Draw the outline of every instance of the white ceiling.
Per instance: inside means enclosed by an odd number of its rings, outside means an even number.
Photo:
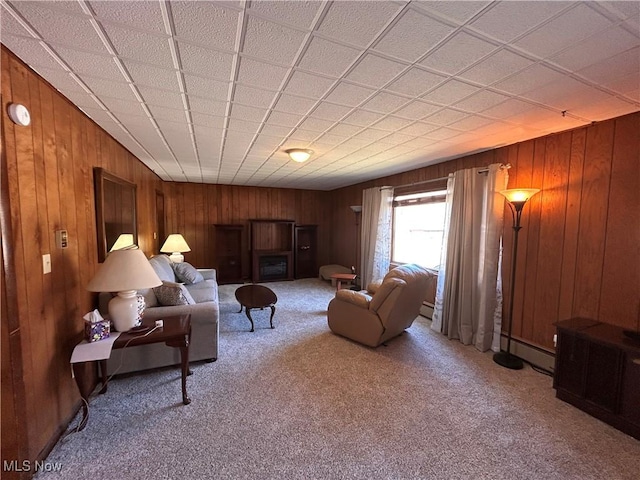
[[[0,41],[10,49],[165,180],[328,190],[439,162],[457,156],[541,136],[640,110],[640,1],[595,2],[527,1],[127,1],[77,1],[2,1]],[[316,153],[302,165],[289,160],[283,149],[294,147],[311,148]]]

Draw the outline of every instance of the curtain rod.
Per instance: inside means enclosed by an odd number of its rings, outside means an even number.
[[[453,174],[450,174],[446,176],[428,180],[399,185],[389,188],[401,188],[413,186],[430,183],[446,180]],[[489,167],[482,167],[477,173],[481,174],[485,174],[489,172]],[[500,169],[511,169],[511,164],[507,164],[501,164]]]

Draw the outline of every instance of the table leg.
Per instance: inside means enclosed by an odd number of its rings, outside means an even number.
[[[82,418],[77,428],[78,432],[84,429],[88,420],[88,412],[89,408],[88,405],[91,386],[89,382],[90,376],[87,372],[87,368],[89,368],[94,362],[81,362],[72,364],[73,373],[82,401]]]
[[[236,313],[241,313],[242,311],[243,306],[244,305],[240,304],[240,310]]]
[[[251,324],[251,328],[250,332],[254,332],[254,323],[252,318],[250,314],[250,309],[247,307],[245,307],[245,313]]]
[[[270,305],[271,310],[270,323],[270,324],[272,330],[274,328],[273,323],[273,319],[275,312],[275,305]]]
[[[182,383],[182,390],[183,404],[186,405],[190,404],[192,402],[188,396],[186,386],[187,377],[189,374],[189,341],[186,337],[184,346],[180,346],[181,358],[181,369],[182,373],[181,377]]]

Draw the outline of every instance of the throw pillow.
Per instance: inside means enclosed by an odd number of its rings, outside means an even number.
[[[204,280],[202,274],[195,269],[192,265],[186,262],[181,262],[179,263],[172,263],[172,267],[177,278],[181,281],[187,284],[191,284],[200,282]]]
[[[186,288],[182,284],[164,281],[162,285],[152,288],[160,305],[166,306],[187,305],[195,304],[195,302]]]

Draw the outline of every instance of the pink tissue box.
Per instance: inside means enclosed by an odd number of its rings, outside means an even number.
[[[110,337],[110,320],[105,320],[93,323],[85,320],[85,337],[88,342],[93,342],[101,340]]]

